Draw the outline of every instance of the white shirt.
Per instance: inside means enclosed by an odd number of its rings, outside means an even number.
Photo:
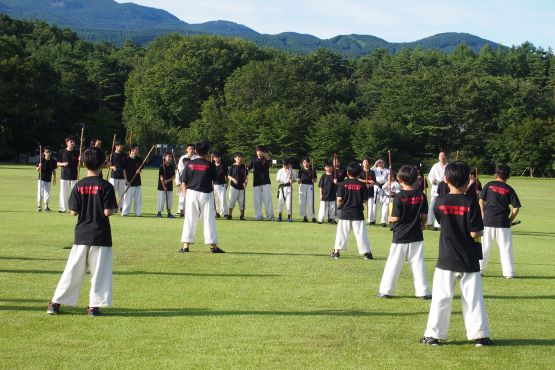
[[[376,179],[376,182],[383,185],[387,180],[389,173],[389,169],[385,168],[373,167],[371,169],[374,171]]]
[[[435,164],[434,164],[431,169],[428,176],[428,179],[430,183],[431,189],[431,194],[433,195],[437,195],[437,191],[438,185],[440,182],[444,180],[445,172],[445,168],[447,164],[447,161],[444,166],[439,162]],[[434,180],[437,184],[434,185]]]
[[[180,185],[181,183],[180,175],[182,174],[185,168],[185,164],[183,163],[183,159],[188,158],[189,158],[187,154],[183,154],[179,159],[177,165],[177,171],[176,175],[175,180],[176,185]],[[199,156],[194,154],[193,155],[191,159],[192,160],[199,158]]]
[[[386,196],[393,196],[398,193],[400,192],[401,188],[400,184],[396,181],[392,182],[394,183],[387,184],[387,182],[382,188]]]
[[[291,178],[291,176],[293,181],[297,181],[297,175],[295,170],[293,169],[286,169],[282,168],[277,172],[276,179],[279,185],[280,184],[286,184],[290,183]]]

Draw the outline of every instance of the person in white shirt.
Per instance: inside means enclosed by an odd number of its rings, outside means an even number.
[[[445,169],[447,164],[447,156],[444,152],[440,152],[438,156],[439,162],[433,165],[428,175],[428,179],[430,183],[430,202],[429,209],[434,209],[435,201],[438,194],[438,184],[444,180]],[[435,218],[434,212],[428,212],[427,224],[434,227],[434,231],[439,228],[439,224]]]
[[[371,169],[374,173],[376,178],[374,186],[374,201],[376,205],[375,216],[375,220],[379,220],[378,219],[377,211],[382,209],[384,193],[382,189],[383,186],[387,181],[389,174],[389,169],[385,168],[383,159],[379,158]],[[385,218],[386,221],[388,219],[388,215],[386,211],[386,215],[382,214],[380,216],[381,221]]]
[[[182,218],[184,217],[185,199],[185,192],[182,191],[181,182],[181,175],[185,169],[185,165],[188,161],[193,160],[199,158],[199,156],[195,154],[195,148],[194,144],[187,144],[186,153],[181,156],[177,164],[177,175],[175,179],[175,182],[179,190],[178,193],[179,198],[178,207],[180,217]]]
[[[280,222],[282,221],[282,213],[284,205],[286,205],[287,213],[288,214],[287,221],[292,223],[292,184],[297,180],[297,176],[296,171],[292,168],[290,158],[285,158],[282,163],[284,163],[282,167],[277,173],[276,179],[278,184],[278,216],[277,221]]]
[[[390,216],[389,206],[392,202],[395,195],[401,191],[401,187],[400,183],[396,179],[396,175],[393,171],[388,174],[388,179],[386,183],[382,187],[383,194],[381,198],[381,223],[382,227],[386,227]]]

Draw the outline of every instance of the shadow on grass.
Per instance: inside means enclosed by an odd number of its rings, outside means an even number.
[[[494,345],[493,347],[509,347],[524,346],[555,346],[555,339],[524,339],[520,338],[510,339],[497,339],[493,338]],[[441,343],[442,347],[443,345],[466,346],[473,345],[473,343],[469,341],[447,341]]]
[[[514,235],[531,236],[548,237],[555,238],[555,233],[553,232],[543,232],[523,231],[512,231],[513,236]]]
[[[523,276],[517,275],[515,278],[511,279],[507,279],[504,277],[499,275],[495,276],[488,275],[484,275],[482,279],[499,279],[515,281],[522,280],[551,280],[555,279],[555,276]]]
[[[276,277],[280,277],[283,275],[273,274],[244,274],[222,273],[202,273],[180,272],[162,272],[140,271],[114,271],[113,274],[116,275],[145,275],[168,276],[195,276],[218,277],[252,277],[257,278]],[[0,269],[0,273],[30,274],[53,274],[60,275],[64,271],[52,270],[40,270],[36,269],[22,270],[16,270]]]
[[[328,254],[324,254],[302,253],[290,253],[282,252],[284,253],[270,252],[226,252],[226,254],[245,255],[249,255],[272,256],[289,256],[293,257],[298,256],[321,257],[330,259]],[[348,256],[342,255],[338,260],[347,259],[361,259],[361,256],[350,255]],[[379,257],[375,257],[374,255],[374,260],[384,260],[387,258]]]
[[[66,258],[45,258],[29,257],[25,257],[7,256],[0,256],[0,260],[23,260],[28,261],[26,260],[33,261],[64,261],[68,259]]]
[[[547,300],[551,299],[555,299],[555,295],[534,295],[530,296],[504,295],[484,295],[485,300],[486,299],[505,299],[509,300],[516,299],[543,299]]]

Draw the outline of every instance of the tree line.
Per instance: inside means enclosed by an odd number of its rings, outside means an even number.
[[[433,50],[407,49],[392,53],[380,48],[358,59],[348,59],[324,49],[302,56],[259,47],[248,41],[210,36],[184,36],[172,34],[158,38],[145,48],[126,42],[122,47],[85,42],[71,32],[38,22],[18,21],[0,15],[0,157],[9,158],[13,153],[32,150],[39,142],[59,146],[67,133],[78,132],[79,123],[85,123],[88,135],[110,142],[114,131],[124,138],[132,131],[133,141],[147,147],[154,143],[188,143],[205,137],[226,156],[240,150],[250,157],[256,144],[264,145],[275,158],[311,156],[319,163],[336,153],[346,160],[365,157],[384,157],[390,149],[395,163],[432,163],[440,150],[459,153],[459,157],[489,172],[499,162],[509,163],[517,174],[531,167],[536,175],[551,170],[555,145],[555,58],[552,50],[544,50],[528,43],[516,47],[493,50],[486,46],[476,53],[463,44],[449,54]]]

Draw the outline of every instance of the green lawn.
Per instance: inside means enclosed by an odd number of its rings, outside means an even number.
[[[519,178],[510,181],[522,201],[521,224],[514,228],[515,257],[518,277],[513,280],[502,279],[497,249],[493,251],[489,270],[483,282],[494,347],[477,349],[466,341],[459,299],[455,298],[449,341],[444,346],[428,347],[418,343],[426,324],[430,302],[413,298],[412,279],[407,265],[403,271],[397,289],[398,298],[383,301],[375,297],[391,241],[391,232],[380,227],[367,227],[375,260],[366,261],[358,257],[353,239],[349,250],[338,260],[331,260],[328,255],[334,245],[335,227],[329,225],[252,222],[252,189],[247,191],[247,222],[218,220],[220,246],[228,253],[221,255],[209,254],[207,246],[196,244],[189,255],[179,254],[182,219],[155,219],[155,171],[150,169],[143,174],[144,218],[111,217],[114,243],[114,307],[104,310],[105,316],[92,319],[85,316],[88,299],[88,282],[84,285],[78,307],[62,307],[63,314],[53,317],[46,315],[46,307],[65,265],[76,219],[66,214],[35,212],[36,183],[34,169],[28,166],[2,165],[0,169],[0,326],[0,368],[298,368],[500,368],[553,368],[555,357],[555,220],[552,197],[555,181]],[[425,242],[428,277],[431,282],[437,251],[438,232],[425,231]],[[56,211],[59,189],[55,186],[50,207]]]

